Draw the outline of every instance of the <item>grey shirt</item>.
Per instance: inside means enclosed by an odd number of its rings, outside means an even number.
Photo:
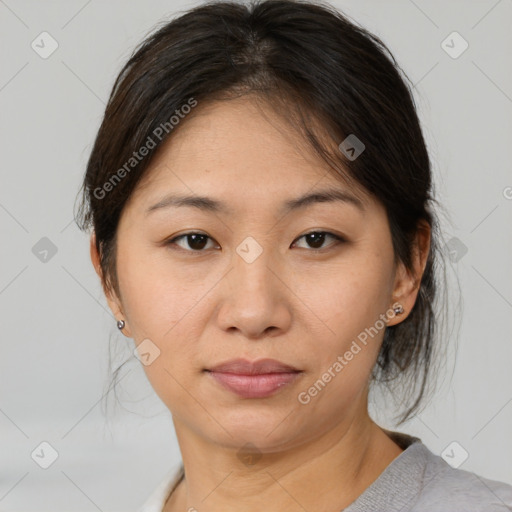
[[[417,438],[401,433],[387,432],[404,450],[398,457],[394,459],[375,481],[350,505],[342,512],[493,512],[501,512],[512,511],[512,486],[507,484],[483,478],[465,470],[452,468],[443,458],[433,453]]]
[[[512,486],[504,483],[484,478],[465,470],[452,468],[443,458],[433,453],[417,438],[402,433],[386,431],[404,451],[392,461],[376,480],[350,505],[341,512],[512,512]],[[139,512],[161,512],[167,499],[184,475],[182,464],[178,470],[171,471],[154,491]]]

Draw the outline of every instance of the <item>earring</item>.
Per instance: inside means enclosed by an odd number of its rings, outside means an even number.
[[[117,322],[117,326],[119,330],[122,330],[125,326],[125,322],[124,320],[120,320]]]
[[[404,311],[404,310],[401,304],[397,304],[397,305],[393,307],[393,310],[396,315],[402,314]]]

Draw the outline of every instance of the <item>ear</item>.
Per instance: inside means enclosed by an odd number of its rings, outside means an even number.
[[[412,254],[412,271],[407,270],[402,262],[399,265],[395,277],[392,305],[398,303],[402,305],[404,313],[395,316],[388,321],[388,326],[394,325],[399,323],[405,319],[413,308],[418,294],[422,277],[424,272],[430,249],[431,233],[430,225],[426,221],[421,220],[418,225],[417,232],[413,243]]]
[[[96,245],[96,237],[95,232],[93,232],[90,239],[90,255],[92,263],[101,283],[108,305],[116,320],[125,320],[125,326],[122,331],[125,336],[131,337],[131,335],[124,312],[123,311],[121,302],[114,290],[107,287],[101,267],[100,262],[100,257]]]

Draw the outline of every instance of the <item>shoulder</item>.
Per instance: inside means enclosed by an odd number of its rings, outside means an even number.
[[[394,459],[373,484],[368,487],[359,498],[348,507],[344,512],[507,512],[512,512],[512,485],[485,478],[469,471],[452,467],[440,456],[433,453],[419,438],[398,432],[386,431],[389,436],[403,449],[402,453]]]
[[[424,470],[422,478],[421,490],[410,512],[499,512],[512,511],[512,486],[505,483],[485,478],[469,471],[453,468],[441,457],[432,453],[423,443],[415,443],[415,449],[417,456],[424,459]]]

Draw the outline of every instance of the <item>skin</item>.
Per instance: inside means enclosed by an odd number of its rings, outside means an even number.
[[[118,229],[117,272],[121,296],[107,290],[107,301],[115,317],[126,321],[123,333],[137,344],[148,337],[160,350],[160,355],[144,369],[151,384],[171,413],[187,476],[165,504],[165,512],[185,511],[192,507],[199,511],[334,511],[350,505],[402,451],[367,414],[368,380],[382,341],[384,328],[306,405],[296,399],[347,351],[358,334],[374,324],[397,301],[406,311],[386,321],[389,326],[404,320],[414,305],[429,248],[430,232],[426,224],[417,232],[413,273],[394,263],[391,237],[385,209],[374,198],[333,176],[324,161],[305,148],[303,141],[282,120],[247,97],[199,106],[156,153],[150,169],[123,210]],[[274,358],[302,370],[301,376],[271,397],[244,399],[221,387],[203,369],[238,356],[249,359]],[[364,213],[348,202],[317,202],[283,216],[278,213],[283,201],[329,186],[351,193],[364,200]],[[232,213],[214,213],[191,207],[172,207],[144,212],[170,192],[209,196],[225,203]],[[262,253],[250,264],[235,251],[248,235],[262,247]],[[257,447],[261,458],[247,466],[236,454],[248,441]],[[327,235],[323,245],[313,245],[303,234],[322,230],[346,238],[342,243]],[[208,235],[200,249],[187,237],[166,246],[165,241],[191,231]],[[91,259],[101,279],[101,272],[93,235],[91,239]]]

